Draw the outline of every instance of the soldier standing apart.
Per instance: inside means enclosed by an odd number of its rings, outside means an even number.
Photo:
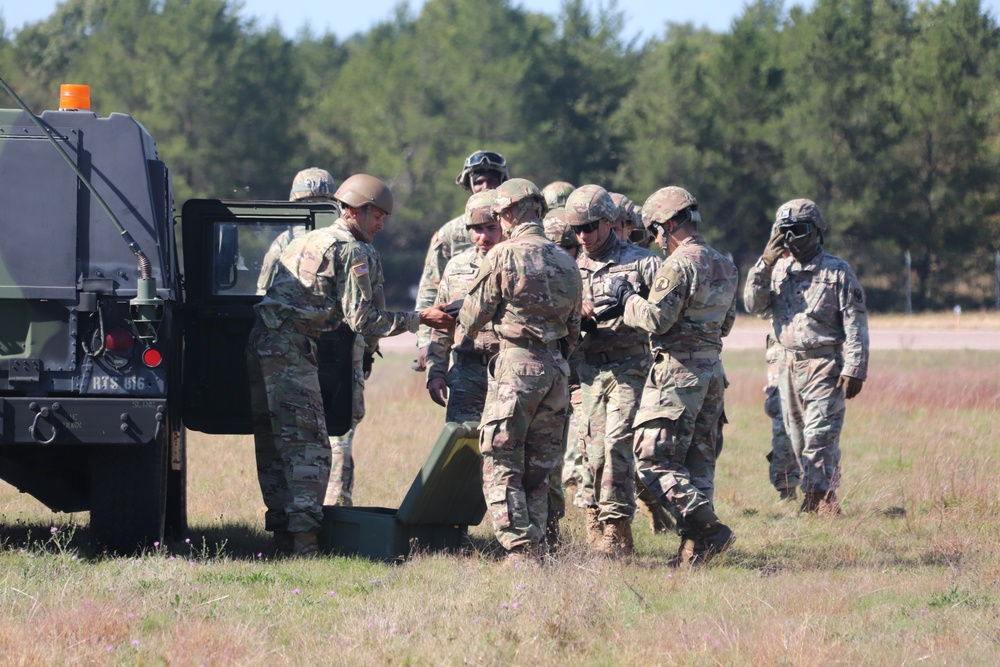
[[[676,528],[682,539],[675,565],[701,564],[731,545],[735,534],[717,518],[713,508],[714,475],[724,411],[725,373],[719,356],[723,339],[733,327],[738,274],[733,263],[708,245],[698,230],[698,203],[688,191],[671,185],[652,194],[643,205],[642,215],[648,229],[656,234],[657,242],[668,254],[656,275],[648,300],[636,294],[628,281],[615,282],[607,310],[599,309],[595,319],[602,320],[621,308],[623,324],[649,332],[654,362],[643,391],[641,403],[633,424],[635,431],[634,451],[637,458],[639,478],[676,520]]]
[[[420,310],[435,304],[440,279],[449,260],[472,245],[463,214],[445,223],[432,237],[419,284],[415,309]],[[456,184],[473,193],[496,188],[510,177],[505,158],[497,152],[479,150],[474,152],[465,160],[463,168],[455,180]],[[427,350],[430,340],[430,327],[420,327],[417,338],[418,354],[414,370],[425,371]]]
[[[354,340],[352,355],[352,427],[341,436],[330,435],[331,455],[331,467],[324,505],[352,506],[353,478],[353,439],[356,426],[365,417],[364,388],[378,344],[378,337],[368,342],[355,334],[344,324],[335,331],[324,332],[319,339],[317,353],[320,365],[332,360],[337,350],[341,350],[340,341],[347,337]],[[335,182],[327,170],[313,167],[300,171],[293,180],[289,200],[302,203],[330,203],[336,205],[333,195],[336,188]],[[278,272],[280,258],[292,239],[305,234],[307,230],[304,226],[298,225],[276,236],[264,257],[257,285],[257,293],[264,295]],[[325,407],[334,399],[327,382],[321,375],[320,385]],[[381,292],[381,284],[375,290]]]
[[[493,331],[492,323],[487,323],[474,339],[467,337],[460,323],[453,331],[432,331],[427,357],[427,388],[432,401],[446,407],[445,422],[480,422],[487,394],[488,361],[499,352],[499,341]],[[472,195],[467,202],[464,218],[474,245],[453,257],[445,267],[437,293],[437,303],[443,305],[464,298],[486,255],[502,238],[500,223],[492,217],[491,208],[495,194],[495,190],[486,190]]]
[[[836,492],[840,477],[839,439],[845,412],[845,401],[859,394],[867,375],[869,343],[865,294],[848,263],[823,251],[822,244],[827,226],[815,203],[806,199],[793,199],[778,209],[773,233],[761,257],[748,274],[743,297],[748,311],[771,319],[774,337],[783,350],[779,364],[779,387],[784,423],[801,470],[801,486],[805,495],[801,509],[806,512],[840,512]],[[782,258],[786,247],[792,257]]]
[[[484,493],[495,534],[513,561],[539,558],[544,549],[550,472],[563,455],[568,416],[568,357],[579,339],[582,284],[574,259],[545,237],[541,219],[546,207],[539,189],[526,179],[513,179],[499,186],[492,209],[509,240],[499,243],[486,255],[458,317],[468,336],[474,338],[491,321],[501,348],[491,365],[487,399],[480,433]]]
[[[276,551],[307,556],[317,551],[323,497],[328,481],[331,457],[318,374],[317,340],[324,332],[335,330],[344,322],[362,336],[385,336],[416,330],[419,323],[446,329],[455,320],[436,307],[419,312],[387,312],[377,305],[373,286],[382,282],[381,264],[371,265],[377,253],[370,244],[393,208],[393,196],[387,185],[372,176],[357,174],[345,180],[333,197],[341,204],[341,217],[332,225],[293,239],[281,257],[275,279],[256,308],[257,318],[248,342],[247,353],[259,483],[266,507],[265,529],[274,533]]]
[[[650,252],[619,240],[612,227],[612,222],[620,213],[606,189],[596,185],[586,185],[573,192],[567,203],[567,220],[585,250],[577,259],[583,285],[584,338],[581,347],[582,359],[579,367],[583,404],[579,421],[586,448],[587,473],[582,494],[587,503],[587,539],[591,550],[614,557],[630,556],[634,552],[630,522],[635,512],[635,466],[632,448],[632,421],[638,408],[645,380],[651,364],[648,332],[627,326],[619,316],[599,323],[591,318],[594,302],[604,299],[617,281],[626,280],[635,290],[649,292],[661,260]]]

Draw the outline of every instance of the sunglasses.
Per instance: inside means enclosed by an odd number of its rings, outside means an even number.
[[[493,166],[502,167],[506,167],[506,162],[503,156],[495,152],[487,151],[476,151],[465,160],[465,168],[471,169],[484,164],[488,164]]]
[[[576,235],[580,235],[593,232],[598,229],[600,224],[600,220],[592,221],[582,225],[578,225],[571,227]]]

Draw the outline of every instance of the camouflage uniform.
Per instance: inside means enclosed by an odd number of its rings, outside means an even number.
[[[783,348],[775,342],[772,336],[768,334],[766,355],[767,367],[767,384],[765,391],[764,412],[771,419],[772,427],[771,450],[767,455],[770,481],[783,498],[794,496],[801,479],[799,464],[790,439],[785,429],[782,414],[779,386],[779,371],[780,361],[783,355]]]
[[[651,362],[648,333],[628,326],[619,318],[597,324],[597,330],[585,334],[582,346],[583,359],[579,369],[583,399],[580,427],[582,439],[586,444],[586,462],[588,473],[582,493],[590,506],[599,508],[599,521],[606,522],[611,519],[631,519],[635,510],[635,462],[632,445],[632,422],[637,410]],[[660,259],[648,251],[621,241],[612,231],[602,245],[578,256],[577,262],[582,276],[585,299],[598,301],[605,297],[612,280],[623,276],[636,286],[651,286],[660,264]]]
[[[710,247],[699,233],[684,240],[665,260],[656,275],[648,300],[635,296],[628,299],[623,318],[624,324],[651,332],[653,363],[635,420],[635,450],[641,480],[677,520],[678,531],[683,535],[688,526],[683,520],[704,505],[711,509],[714,492],[714,473],[719,444],[720,423],[724,420],[724,390],[727,383],[720,355],[723,337],[731,330],[735,317],[735,299],[738,272],[732,262]]]
[[[838,383],[841,374],[864,381],[867,375],[869,337],[864,291],[847,262],[822,251],[803,264],[793,257],[778,259],[772,268],[761,259],[750,269],[745,286],[744,299],[748,312],[771,318],[774,337],[783,349],[779,369],[779,387],[784,424],[801,468],[803,491],[808,494],[835,491],[839,477],[839,439],[845,412],[845,395]]]
[[[437,293],[443,273],[450,259],[469,248],[473,245],[467,226],[467,219],[464,213],[445,224],[433,235],[425,260],[423,271],[419,282],[415,308],[418,311],[435,304],[437,299]],[[422,325],[418,330],[417,341],[418,348],[428,346],[431,340],[431,329]]]
[[[322,499],[328,483],[331,456],[318,377],[317,339],[323,332],[335,330],[345,321],[351,329],[370,339],[416,330],[420,315],[415,312],[386,312],[380,299],[383,272],[374,247],[356,240],[344,219],[339,219],[333,224],[293,240],[281,257],[277,276],[256,308],[257,320],[249,338],[247,353],[259,480],[266,507],[265,530],[309,531],[317,529],[322,518]]]
[[[453,332],[432,330],[431,340],[427,356],[427,382],[436,377],[445,378],[448,389],[448,397],[445,420],[451,422],[480,421],[486,399],[488,382],[487,363],[499,350],[499,341],[493,332],[491,323],[487,323],[474,340],[467,337],[460,322]],[[437,294],[437,304],[447,304],[466,295],[481,266],[484,255],[477,247],[471,247],[452,258],[444,270]],[[462,341],[457,345],[453,345],[455,340]],[[452,364],[449,369],[449,356]]]
[[[353,486],[353,439],[356,426],[363,418],[365,413],[364,398],[365,376],[363,370],[363,359],[368,344],[359,336],[355,342],[353,354],[353,369],[354,385],[352,389],[353,413],[353,423],[351,429],[340,436],[329,436],[331,448],[331,465],[328,485],[324,501],[325,505],[351,506]],[[307,230],[303,225],[297,225],[278,235],[270,246],[262,261],[262,265],[257,284],[257,293],[263,296],[274,280],[280,267],[279,260],[293,239],[305,234]],[[339,335],[332,332],[324,332],[320,338],[330,338]],[[297,196],[294,188],[292,197]]]
[[[488,393],[481,429],[484,492],[497,539],[508,550],[537,550],[544,542],[544,531],[547,523],[549,474],[562,456],[568,413],[568,366],[566,355],[578,341],[582,288],[579,273],[572,259],[544,236],[541,220],[525,220],[511,229],[509,240],[496,245],[486,256],[458,318],[473,339],[491,321],[500,340],[500,351],[491,365]]]

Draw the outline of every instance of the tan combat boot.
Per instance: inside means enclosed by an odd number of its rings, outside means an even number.
[[[669,567],[677,568],[682,567],[690,567],[695,563],[697,543],[693,537],[683,535],[676,555],[668,563]]]
[[[804,493],[804,498],[800,508],[800,512],[811,513],[818,513],[826,492],[814,492],[810,491]]]
[[[599,509],[595,507],[587,507],[586,513],[587,544],[591,551],[596,552],[602,552],[604,536],[604,525],[599,518]]]
[[[634,548],[631,527],[628,519],[624,518],[608,519],[605,525],[601,551],[606,555],[612,558],[626,558],[634,555]]]
[[[735,541],[736,535],[729,527],[722,523],[708,505],[703,505],[695,510],[690,516],[686,517],[686,522],[693,528],[694,532],[682,539],[681,546],[675,559],[677,566],[693,566],[705,564],[716,555],[728,549]]]
[[[662,534],[671,530],[674,526],[674,522],[666,510],[648,491],[640,492],[636,497],[637,504],[644,512],[648,516],[651,530],[655,534]]]
[[[319,549],[318,540],[319,529],[315,529],[307,531],[292,532],[293,542],[293,554],[297,557],[309,557],[317,555]]]
[[[560,531],[559,518],[554,516],[550,511],[547,521],[545,535],[546,543],[549,553],[554,553],[560,545]]]

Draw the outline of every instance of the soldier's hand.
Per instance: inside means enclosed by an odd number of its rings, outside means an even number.
[[[837,385],[838,388],[843,387],[844,389],[846,399],[851,399],[858,395],[861,391],[863,386],[863,381],[857,378],[840,374]]]
[[[443,407],[447,407],[447,401],[448,391],[444,378],[437,377],[429,380],[427,387],[430,397],[434,402]]]
[[[423,309],[419,314],[421,324],[437,330],[447,331],[453,327],[455,323],[455,318],[447,313],[440,304]]]
[[[784,236],[777,231],[769,240],[761,256],[762,261],[768,266],[773,266],[779,258],[780,259],[786,250],[785,245]]]
[[[584,299],[582,302],[581,315],[583,319],[592,318],[594,314],[595,310],[595,305],[592,299]]]
[[[606,296],[595,304],[594,319],[598,322],[609,321],[623,315],[626,301],[632,296],[636,294],[634,287],[626,278],[622,277],[612,281]]]
[[[443,307],[444,311],[453,317],[457,318],[459,312],[464,304],[464,299],[460,299],[452,302],[448,304]]]
[[[413,361],[411,368],[416,371],[420,371],[421,372],[426,370],[426,364],[429,346],[423,346],[418,348],[418,355]]]
[[[363,374],[366,380],[370,377],[373,367],[375,353],[366,350],[363,355],[362,362],[362,366]]]

